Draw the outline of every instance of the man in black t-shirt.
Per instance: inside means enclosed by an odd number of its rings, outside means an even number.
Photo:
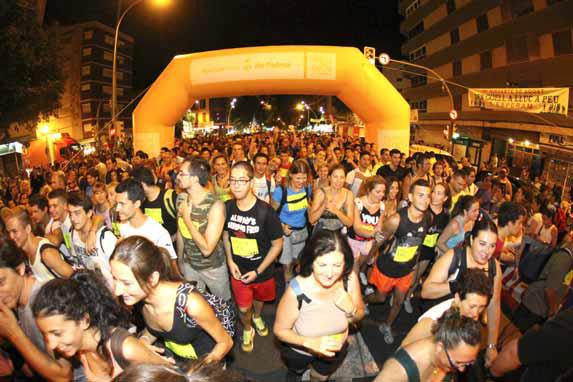
[[[407,170],[404,167],[400,166],[401,158],[401,152],[397,149],[391,149],[390,154],[391,160],[389,164],[384,165],[377,170],[377,174],[385,178],[385,179],[390,178],[395,178],[402,181],[407,174]]]
[[[245,161],[234,163],[231,170],[230,179],[230,187],[234,198],[226,202],[226,218],[224,227],[223,240],[229,268],[231,275],[231,284],[232,292],[240,312],[240,318],[243,325],[243,338],[241,346],[244,352],[252,352],[254,344],[255,329],[258,334],[265,337],[268,333],[268,329],[261,317],[261,312],[265,301],[273,301],[276,296],[276,289],[272,265],[282,251],[283,235],[282,225],[274,209],[267,203],[258,199],[252,192],[252,187],[254,171],[252,165]]]
[[[505,345],[493,363],[490,370],[493,376],[501,376],[522,366],[526,367],[525,371],[521,378],[521,382],[550,382],[557,381],[559,376],[566,374],[570,376],[573,371],[571,352],[573,348],[573,307],[562,311],[543,325],[540,330],[529,330],[526,334],[519,338],[511,341]],[[566,376],[561,381],[571,381]]]

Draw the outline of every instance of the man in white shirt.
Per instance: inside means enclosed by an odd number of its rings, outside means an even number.
[[[360,159],[358,165],[358,167],[348,173],[346,178],[346,182],[348,187],[352,192],[355,197],[358,195],[358,192],[363,181],[373,175],[371,171],[371,157],[369,152],[363,151],[360,155]]]
[[[171,259],[171,263],[174,274],[178,274],[177,258],[170,235],[166,229],[154,220],[145,215],[141,209],[142,204],[145,200],[145,194],[141,183],[133,179],[127,179],[119,184],[116,188],[116,207],[121,223],[119,229],[121,238],[133,236],[141,236],[151,240],[154,244],[167,250]]]
[[[252,188],[254,193],[257,198],[270,204],[270,198],[274,191],[276,186],[275,182],[274,177],[267,177],[268,164],[269,160],[268,156],[263,153],[259,152],[253,157],[254,171],[253,185]]]

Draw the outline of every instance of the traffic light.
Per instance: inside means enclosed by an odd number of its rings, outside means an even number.
[[[364,47],[364,55],[367,60],[371,63],[374,64],[376,59],[376,49],[372,47],[366,47],[368,46]]]

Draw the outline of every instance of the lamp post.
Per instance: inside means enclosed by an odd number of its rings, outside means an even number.
[[[133,8],[137,5],[143,2],[145,0],[134,0],[123,12],[119,18],[116,24],[114,39],[113,57],[112,68],[112,89],[111,112],[111,128],[115,128],[116,117],[117,107],[117,51],[120,27],[123,20],[127,13]],[[154,3],[158,6],[163,6],[167,4],[170,0],[154,0]]]
[[[442,89],[446,91],[448,95],[450,103],[450,110],[449,115],[451,122],[451,129],[449,130],[450,136],[450,141],[453,137],[454,131],[454,122],[458,117],[458,111],[455,110],[455,108],[452,94],[447,82],[441,75],[434,70],[428,67],[421,65],[415,64],[410,62],[398,60],[391,58],[387,53],[382,53],[378,58],[380,64],[384,66],[392,62],[424,70],[431,73],[441,81],[442,85]]]
[[[231,113],[234,108],[237,101],[236,97],[235,99],[234,97],[230,103],[229,108],[227,115],[227,126],[231,125],[230,124]]]

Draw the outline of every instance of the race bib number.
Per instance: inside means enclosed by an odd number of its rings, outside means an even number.
[[[164,223],[162,217],[161,209],[159,208],[146,208],[145,211],[145,215],[146,215],[154,220],[160,224],[162,224]]]
[[[245,258],[250,258],[259,254],[258,245],[256,239],[242,238],[235,237],[231,237],[232,251],[234,255]]]
[[[186,344],[184,345],[169,341],[165,341],[165,346],[177,355],[183,358],[195,360],[199,358],[198,357],[194,348],[191,344]]]
[[[433,248],[436,246],[438,239],[439,234],[437,233],[433,233],[435,234],[427,234],[424,239],[423,244],[424,246],[428,247]]]
[[[186,224],[185,223],[183,218],[179,217],[178,220],[178,224],[179,230],[183,238],[188,239],[192,239],[192,236]],[[193,221],[192,222],[192,223],[198,230],[200,225],[199,222]]]
[[[396,251],[396,252],[394,256],[394,261],[400,263],[404,263],[409,261],[413,259],[416,254],[418,247],[419,246],[405,247],[399,246]]]

